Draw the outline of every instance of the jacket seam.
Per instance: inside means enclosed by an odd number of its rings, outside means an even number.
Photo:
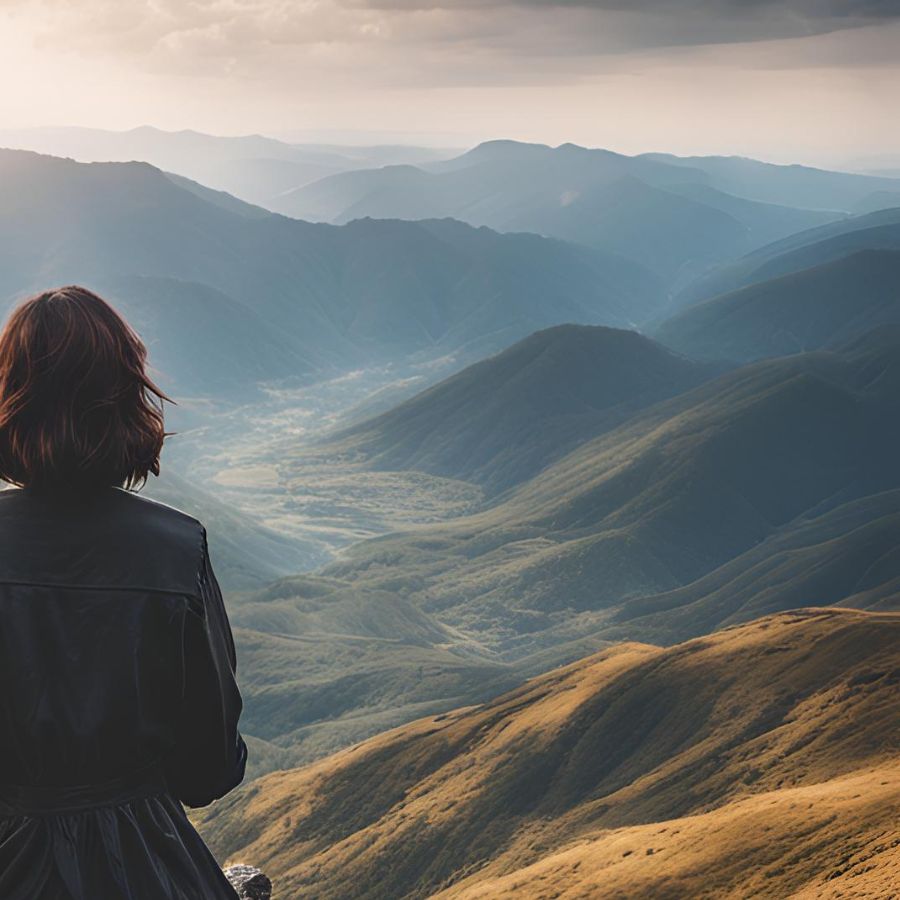
[[[175,595],[196,598],[201,597],[196,588],[192,591],[151,586],[135,585],[124,585],[65,583],[56,582],[0,579],[0,586],[17,586],[51,588],[67,590],[87,590],[156,593],[171,596]]]

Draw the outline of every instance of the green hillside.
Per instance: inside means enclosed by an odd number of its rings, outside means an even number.
[[[636,333],[600,327],[564,325],[536,333],[494,357],[475,364],[390,411],[334,437],[316,452],[364,460],[368,466],[392,470],[410,469],[475,482],[496,493],[530,478],[584,441],[616,427],[638,410],[691,388],[713,375],[713,370],[676,355]]]
[[[601,630],[604,638],[614,640],[640,635],[641,639],[662,643],[672,643],[765,615],[810,605],[843,606],[867,609],[894,609],[900,606],[900,492],[895,490],[854,500],[824,514],[794,522],[710,574],[685,587],[664,594],[626,601],[612,618],[609,626]]]
[[[896,405],[900,345],[882,334],[843,353],[806,354],[754,365],[728,374],[637,415],[619,428],[584,444],[485,511],[447,523],[364,542],[328,568],[330,574],[358,585],[403,593],[447,623],[475,635],[500,654],[516,659],[560,640],[557,631],[582,612],[602,613],[628,600],[688,585],[762,542],[799,517],[825,511],[838,504],[900,486],[896,460],[900,439]]]
[[[521,681],[518,673],[404,598],[390,591],[371,591],[315,575],[284,578],[266,588],[231,598],[231,612],[242,669],[241,686],[247,700],[243,726],[247,732],[281,752],[280,765],[311,760],[414,718],[486,699]]]
[[[697,358],[724,358],[740,362],[818,349],[843,343],[881,325],[900,324],[900,249],[894,250],[861,250],[831,262],[754,284],[690,307],[653,329],[654,336],[669,347]]]
[[[675,297],[673,303],[680,308],[752,285],[836,261],[860,251],[873,250],[900,250],[900,209],[893,208],[843,219],[837,222],[799,232],[748,254],[742,258],[718,268],[688,286]]]

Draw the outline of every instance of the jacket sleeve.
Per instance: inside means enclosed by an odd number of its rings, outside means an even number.
[[[199,577],[199,597],[191,602],[186,615],[183,646],[184,672],[183,699],[176,735],[176,745],[167,774],[170,787],[181,802],[191,807],[205,806],[229,792],[243,780],[248,750],[237,728],[243,701],[236,682],[236,656],[233,638],[220,590],[211,566],[205,532],[203,536],[203,557]]]

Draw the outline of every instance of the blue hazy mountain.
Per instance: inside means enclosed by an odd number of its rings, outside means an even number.
[[[681,285],[713,264],[733,258],[786,235],[842,217],[845,207],[835,201],[855,201],[898,183],[888,179],[823,172],[818,181],[843,186],[832,194],[817,193],[816,210],[793,204],[800,191],[790,189],[792,177],[804,183],[812,169],[760,165],[768,189],[745,193],[728,190],[738,182],[721,176],[716,160],[699,159],[688,161],[650,155],[634,157],[567,144],[556,148],[494,140],[454,159],[425,166],[398,166],[344,173],[328,177],[284,196],[276,209],[298,217],[338,223],[362,216],[415,219],[448,216],[506,231],[526,230],[610,249],[633,258]]]
[[[222,194],[176,179],[145,163],[80,163],[18,151],[0,151],[0,295],[7,303],[28,292],[61,282],[84,282],[108,294],[141,324],[157,353],[154,359],[182,391],[227,391],[262,380],[345,370],[374,362],[402,360],[414,354],[436,356],[459,351],[488,353],[543,327],[567,321],[624,326],[647,319],[664,301],[658,281],[638,265],[615,255],[532,235],[502,234],[453,222],[356,221],[343,227],[310,224],[271,214]]]
[[[259,135],[224,137],[188,130],[173,132],[144,126],[126,131],[116,131],[70,127],[66,128],[0,129],[0,146],[72,158],[82,162],[133,161],[148,162],[166,171],[192,179],[250,202],[266,206],[282,194],[331,174],[370,166],[405,163],[425,163],[440,159],[445,153],[427,148],[395,146],[347,147],[290,143]]]
[[[839,260],[861,250],[900,250],[900,208],[887,208],[863,215],[851,217],[819,227],[801,231],[761,248],[715,270],[686,287],[674,300],[675,307],[683,307],[761,282]]]
[[[681,157],[662,153],[644,154],[641,158],[683,167],[692,172],[704,172],[706,185],[732,195],[758,201],[814,210],[838,210],[853,211],[872,194],[881,191],[894,192],[900,190],[900,183],[896,177],[830,171],[804,165],[784,165],[768,163],[744,157],[731,156]]]
[[[900,325],[900,249],[867,249],[853,251],[847,256],[749,285],[692,306],[670,318],[652,331],[667,346],[699,358],[731,360],[741,362],[839,345],[882,325]]]

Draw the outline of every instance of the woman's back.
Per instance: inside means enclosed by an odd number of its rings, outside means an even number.
[[[163,394],[145,373],[146,350],[139,338],[107,303],[90,292],[73,286],[39,295],[16,308],[0,335],[0,478],[19,487],[0,493],[0,829],[0,898],[7,900],[231,900],[237,897],[186,816],[181,804],[203,806],[233,788],[243,777],[247,750],[236,728],[241,710],[232,636],[210,561],[203,526],[187,515],[124,490],[157,473],[164,439]]]
[[[25,489],[0,493],[0,718],[4,740],[0,746],[0,896],[7,898],[234,897],[171,796],[196,806],[229,791],[243,776],[245,752],[236,730],[241,704],[232,674],[234,651],[219,592],[209,567],[204,530],[196,519],[114,487],[81,497],[48,497]]]

